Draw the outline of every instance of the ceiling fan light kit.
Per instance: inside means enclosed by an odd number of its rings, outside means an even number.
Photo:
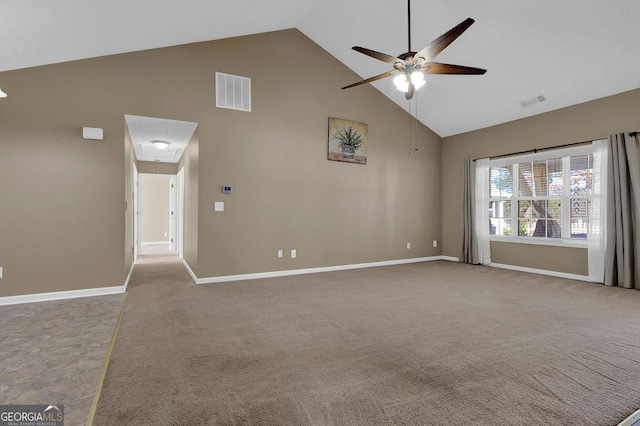
[[[426,82],[425,78],[423,73],[417,71],[413,71],[409,76],[407,73],[402,73],[393,78],[393,82],[396,88],[400,91],[406,93],[409,91],[410,83],[414,86],[415,90],[420,89]]]
[[[485,69],[433,62],[431,61],[455,40],[475,22],[472,18],[468,18],[455,27],[434,40],[421,50],[417,52],[411,51],[411,29],[410,0],[408,0],[408,29],[409,51],[397,56],[397,57],[358,46],[354,46],[352,49],[381,61],[393,64],[395,69],[341,88],[346,89],[368,83],[394,75],[393,82],[398,91],[404,92],[407,100],[411,100],[415,92],[425,84],[425,74],[452,74],[481,75],[486,73]]]

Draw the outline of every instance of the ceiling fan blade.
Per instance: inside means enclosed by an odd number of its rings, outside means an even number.
[[[406,62],[399,58],[386,54],[375,51],[365,48],[358,46],[353,46],[352,49],[359,52],[384,62],[391,63],[396,63],[398,62],[403,64]]]
[[[475,22],[472,18],[467,18],[466,20],[434,40],[421,50],[414,55],[414,61],[427,62],[431,61],[436,56],[440,53],[465,31]]]
[[[399,73],[399,71],[397,70],[392,70],[364,80],[360,81],[344,87],[342,87],[342,89],[346,89],[354,87],[360,85],[372,82],[386,77],[394,75]]]
[[[405,94],[405,98],[408,100],[412,99],[412,96],[413,98],[415,92],[415,88],[414,84],[410,81],[409,80],[409,85],[408,90]]]
[[[440,63],[432,62],[425,64],[421,71],[427,74],[454,74],[477,75],[481,75],[485,74],[487,70],[478,68],[456,65]]]

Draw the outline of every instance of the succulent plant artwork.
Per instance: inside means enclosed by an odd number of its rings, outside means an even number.
[[[362,135],[358,134],[357,130],[353,129],[353,127],[349,126],[341,129],[332,136],[338,140],[341,147],[344,151],[345,148],[350,151],[356,151],[361,147],[364,142]]]
[[[367,124],[344,119],[330,118],[329,123],[329,159],[335,161],[343,161],[361,164],[366,164],[367,160],[367,132]]]

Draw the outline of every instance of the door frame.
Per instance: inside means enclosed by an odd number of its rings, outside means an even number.
[[[134,203],[134,212],[136,220],[134,225],[135,245],[136,249],[134,250],[137,259],[137,254],[141,253],[142,249],[142,237],[141,233],[142,225],[142,206],[143,192],[140,184],[141,176],[152,176],[157,177],[159,176],[169,178],[170,185],[169,192],[169,205],[167,206],[169,215],[169,247],[172,254],[178,253],[178,241],[176,233],[179,226],[177,226],[175,213],[177,209],[176,203],[177,199],[177,190],[176,179],[177,175],[173,174],[147,173],[138,173],[136,168],[134,172],[135,176],[134,196],[136,196]]]
[[[139,173],[136,165],[134,161],[133,166],[133,175],[134,191],[133,198],[134,220],[133,228],[134,230],[134,262],[136,261],[138,256],[141,251],[140,226],[140,217],[139,213],[140,209],[140,187],[139,189],[140,180]]]
[[[184,167],[182,167],[176,176],[176,199],[177,197],[176,221],[177,225],[176,230],[177,252],[180,259],[184,259],[184,188]]]

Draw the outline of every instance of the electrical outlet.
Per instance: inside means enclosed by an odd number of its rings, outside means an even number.
[[[278,250],[277,254],[278,256],[278,258],[282,258],[283,256],[283,250]]]
[[[293,249],[291,251],[291,258],[296,258],[297,256],[297,250]]]
[[[411,243],[409,242],[407,242],[406,247],[408,249],[412,248],[411,247]]]
[[[438,244],[437,240],[433,240],[433,246],[434,248],[438,246]]]

